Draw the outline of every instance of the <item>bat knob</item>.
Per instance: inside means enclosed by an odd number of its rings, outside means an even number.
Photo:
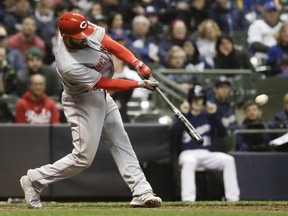
[[[198,144],[202,145],[204,141],[202,137],[198,137],[197,142]]]

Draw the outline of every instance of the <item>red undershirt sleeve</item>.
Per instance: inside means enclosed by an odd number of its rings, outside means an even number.
[[[102,76],[98,82],[94,85],[95,88],[99,88],[107,90],[118,90],[118,91],[134,89],[139,87],[139,85],[138,81],[122,79],[112,79],[106,78]]]
[[[122,45],[115,41],[110,37],[106,34],[105,34],[101,42],[103,45],[108,51],[127,63],[132,64],[132,63],[136,58],[132,52]]]

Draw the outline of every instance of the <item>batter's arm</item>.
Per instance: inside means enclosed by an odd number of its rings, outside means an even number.
[[[120,59],[134,66],[136,69],[139,75],[142,79],[148,79],[152,72],[148,66],[147,66],[141,61],[136,58],[132,52],[122,45],[117,42],[107,35],[105,34],[101,42],[106,49],[111,53],[118,57]]]
[[[137,59],[132,52],[122,45],[118,43],[118,42],[114,40],[106,34],[105,34],[101,42],[106,49],[111,53],[127,63],[132,64],[135,59]]]
[[[144,80],[138,81],[122,79],[112,79],[106,78],[102,76],[98,82],[93,86],[96,88],[101,88],[107,90],[116,90],[120,91],[123,90],[128,90],[140,87],[148,89],[153,91],[157,87],[159,83],[155,80]]]

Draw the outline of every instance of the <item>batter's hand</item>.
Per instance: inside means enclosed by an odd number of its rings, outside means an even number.
[[[155,80],[141,80],[143,81],[139,81],[139,86],[143,88],[145,88],[149,90],[154,91],[157,86],[158,86],[159,82]]]
[[[146,79],[150,76],[152,72],[150,68],[141,61],[137,59],[135,59],[132,63],[136,70],[138,74],[142,79]]]

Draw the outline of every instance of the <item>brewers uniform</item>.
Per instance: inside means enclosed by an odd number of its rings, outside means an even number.
[[[72,136],[74,148],[72,153],[53,163],[34,169],[30,169],[27,174],[28,179],[20,180],[22,187],[25,192],[25,185],[29,185],[32,181],[32,190],[36,190],[35,197],[39,193],[45,185],[76,175],[90,166],[96,153],[101,136],[103,138],[112,154],[114,159],[123,178],[131,190],[134,198],[148,193],[152,194],[152,188],[145,178],[126,132],[116,105],[106,90],[94,88],[101,76],[109,78],[113,76],[113,64],[110,55],[100,42],[105,35],[105,31],[102,27],[94,26],[94,31],[87,38],[87,47],[82,49],[72,50],[66,47],[61,34],[58,38],[58,51],[56,54],[56,65],[57,71],[62,81],[64,90],[62,94],[62,99],[63,109],[68,121],[71,125]],[[26,199],[34,200],[25,194],[25,198],[28,205],[33,208],[40,208],[41,206],[39,197],[36,197],[35,206]],[[161,199],[157,197],[152,197],[152,201],[156,199],[157,203],[152,203],[152,207],[156,207],[160,205]]]
[[[192,114],[192,112],[187,113],[185,117],[192,123],[204,140],[203,145],[199,145],[195,143],[180,124],[176,120],[172,127],[172,139],[175,144],[179,146],[180,155],[179,156],[178,161],[181,168],[181,197],[182,201],[195,201],[196,197],[195,172],[198,167],[202,167],[213,170],[222,170],[224,182],[225,196],[228,201],[235,201],[239,200],[239,190],[234,159],[232,156],[221,152],[210,152],[209,149],[211,145],[211,136],[216,129],[219,136],[226,136],[226,131],[217,113],[208,113],[206,110],[202,109],[198,114]],[[197,85],[189,91],[188,100],[189,104],[192,104],[196,97],[205,97],[201,87]]]

